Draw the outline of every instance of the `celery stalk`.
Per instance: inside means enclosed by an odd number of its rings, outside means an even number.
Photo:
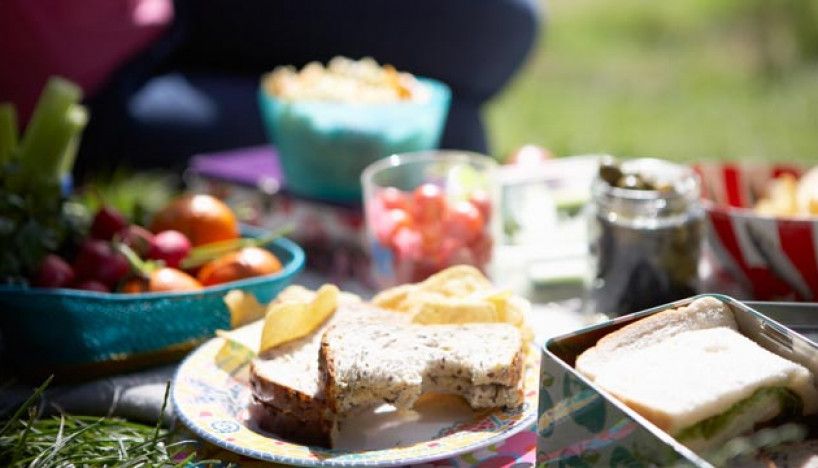
[[[88,119],[88,111],[84,106],[78,105],[73,105],[67,116],[68,121],[74,132],[64,149],[63,155],[61,157],[59,167],[59,175],[60,177],[71,172],[75,161],[83,129],[87,125]]]
[[[19,133],[18,126],[17,116],[15,107],[10,103],[0,103],[0,164],[4,164],[12,159],[13,153],[17,146]]]
[[[74,111],[74,106],[80,101],[82,93],[79,87],[62,78],[50,78],[40,98],[20,144],[19,153],[22,181],[24,185],[38,185],[37,181],[54,182],[58,180],[61,163],[66,152],[65,148],[76,133],[83,128],[87,118],[83,110]]]

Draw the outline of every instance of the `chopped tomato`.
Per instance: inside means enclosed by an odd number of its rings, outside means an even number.
[[[440,186],[430,183],[425,183],[414,190],[413,195],[413,208],[416,221],[420,224],[426,224],[442,221],[446,206],[446,200],[444,191]]]
[[[482,214],[473,203],[466,201],[461,201],[453,204],[446,213],[446,230],[449,235],[462,239],[467,244],[480,235],[484,228],[484,220]]]
[[[409,210],[410,206],[409,194],[406,193],[394,187],[386,187],[379,192],[378,196],[382,204],[385,209],[398,209]]]
[[[406,210],[396,208],[387,210],[378,222],[376,226],[376,234],[380,242],[389,245],[393,243],[393,239],[397,232],[402,228],[412,228],[414,223],[412,218]]]

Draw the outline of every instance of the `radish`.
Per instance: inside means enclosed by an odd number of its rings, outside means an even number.
[[[116,233],[120,231],[128,225],[126,218],[121,213],[109,206],[104,206],[99,209],[94,217],[90,230],[90,237],[102,240],[111,240]]]
[[[148,255],[154,242],[154,234],[142,227],[137,225],[129,225],[118,232],[115,237],[116,240],[129,247],[141,257],[144,257]]]
[[[91,279],[86,279],[73,284],[71,287],[75,289],[100,292],[110,292],[110,289],[106,285],[99,281]]]
[[[130,270],[130,266],[127,260],[122,254],[115,250],[109,242],[96,239],[87,239],[81,246],[73,264],[77,277],[82,280],[97,280],[110,288],[126,277]]]
[[[187,256],[191,249],[191,243],[185,235],[178,231],[172,230],[167,230],[158,233],[153,238],[148,254],[148,258],[163,261],[166,266],[173,268],[178,267],[182,260]]]
[[[75,273],[71,266],[64,260],[60,257],[54,254],[49,254],[44,258],[39,267],[32,280],[32,284],[39,287],[54,288],[66,287],[75,279]]]

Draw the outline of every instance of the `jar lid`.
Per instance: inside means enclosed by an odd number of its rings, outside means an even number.
[[[600,176],[595,178],[592,188],[593,199],[599,209],[604,212],[609,221],[619,223],[644,225],[648,227],[666,223],[674,224],[690,216],[697,216],[701,213],[700,194],[700,180],[698,174],[687,166],[655,158],[640,158],[624,161],[619,166],[623,176],[637,175],[650,181],[662,189],[646,189],[624,188],[612,185]]]

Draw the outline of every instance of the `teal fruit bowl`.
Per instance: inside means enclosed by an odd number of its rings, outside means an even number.
[[[232,282],[206,288],[196,292],[124,294],[62,289],[49,289],[14,286],[0,286],[0,328],[8,361],[22,374],[37,377],[54,373],[67,380],[121,371],[125,369],[164,362],[180,356],[198,343],[213,336],[216,329],[230,329],[230,314],[222,298],[228,291],[238,289],[254,294],[260,302],[268,302],[291,282],[304,265],[304,252],[296,243],[280,237],[266,246],[282,263],[283,269],[275,274]]]
[[[385,104],[362,104],[319,102],[295,102],[278,100],[265,91],[263,85],[259,89],[259,104],[266,131],[271,143],[277,147],[288,191],[300,196],[348,204],[361,204],[360,176],[364,168],[376,160],[394,154],[434,149],[438,146],[448,112],[451,96],[449,88],[438,80],[418,79],[429,91],[428,99],[418,102],[405,102]]]

